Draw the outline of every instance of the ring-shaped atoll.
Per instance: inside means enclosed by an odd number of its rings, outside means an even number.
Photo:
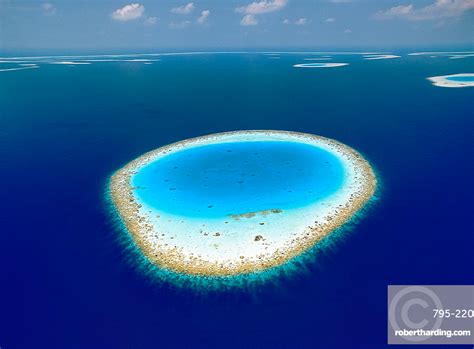
[[[281,265],[306,251],[352,218],[374,195],[377,181],[371,166],[357,151],[337,141],[314,135],[282,131],[237,131],[210,135],[189,139],[156,149],[137,158],[113,174],[110,181],[110,196],[117,213],[140,253],[155,266],[162,270],[190,276],[231,276],[263,271]]]
[[[315,63],[305,63],[297,64],[293,65],[293,67],[298,68],[332,68],[346,66],[350,64],[348,63],[338,63],[332,62],[334,63],[328,63],[319,62]]]
[[[459,74],[448,75],[442,76],[431,77],[427,79],[432,82],[434,86],[453,88],[470,87],[474,86],[474,73],[461,73]]]

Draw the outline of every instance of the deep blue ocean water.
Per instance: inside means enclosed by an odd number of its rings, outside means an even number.
[[[131,63],[98,63],[80,66],[42,65],[38,68],[0,73],[0,196],[2,203],[0,218],[0,347],[5,348],[378,348],[386,347],[387,284],[473,284],[474,274],[472,204],[474,197],[472,88],[449,89],[434,86],[425,78],[474,71],[472,58],[450,60],[445,57],[407,56],[397,59],[366,61],[357,56],[338,57],[334,61],[351,63],[346,67],[327,69],[296,69],[291,67],[309,56],[285,56],[272,60],[261,54],[237,55],[169,56],[151,65]],[[134,269],[133,262],[120,244],[104,198],[108,178],[114,171],[145,152],[175,141],[205,134],[242,129],[278,129],[313,133],[339,140],[361,151],[377,169],[383,185],[379,199],[363,219],[330,249],[321,251],[306,272],[251,290],[237,290],[198,296],[193,291],[154,283]]]
[[[132,183],[141,202],[158,210],[181,216],[190,217],[222,218],[232,214],[239,214],[271,209],[288,209],[297,208],[317,202],[338,190],[344,182],[344,169],[339,159],[331,153],[321,148],[297,142],[279,141],[253,141],[251,142],[231,142],[194,147],[176,152],[144,166],[133,176]]]

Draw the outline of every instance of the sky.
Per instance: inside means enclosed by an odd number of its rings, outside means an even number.
[[[208,48],[235,48],[306,47],[310,48],[339,47],[379,47],[384,48],[454,46],[472,50],[474,39],[474,0],[258,0],[253,2],[248,0],[208,0],[180,1],[162,0],[124,1],[62,0],[32,1],[0,0],[0,51],[53,49],[66,51],[84,49],[98,51],[113,49],[127,50],[131,49]]]

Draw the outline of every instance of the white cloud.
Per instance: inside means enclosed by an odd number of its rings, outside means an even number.
[[[393,7],[387,10],[383,11],[382,10],[375,13],[374,18],[379,20],[396,18],[397,17],[402,17],[407,16],[412,13],[413,9],[413,5],[409,4],[411,5],[401,5]]]
[[[300,18],[295,21],[295,25],[302,26],[303,26],[309,23],[309,20],[306,18]]]
[[[184,29],[191,25],[191,21],[187,20],[179,22],[171,22],[169,25],[170,28],[173,29]]]
[[[171,12],[175,14],[186,15],[190,14],[194,9],[195,8],[194,3],[193,4],[192,2],[185,5],[177,7],[172,8],[171,11]]]
[[[248,14],[244,16],[241,21],[240,24],[244,26],[253,26],[258,24],[258,22],[255,16],[250,14]]]
[[[287,0],[262,0],[264,1],[254,2],[242,7],[236,8],[236,11],[240,13],[244,13],[252,15],[256,15],[266,13],[277,11],[285,7],[287,3]]]
[[[158,18],[154,16],[150,17],[148,17],[144,22],[145,25],[150,26],[151,26],[156,24],[158,20]]]
[[[57,10],[56,9],[51,3],[44,3],[42,4],[41,5],[41,9],[44,15],[50,16],[55,15]]]
[[[285,7],[287,4],[288,0],[264,0],[260,1],[255,1],[245,6],[239,7],[234,10],[237,12],[246,14],[242,19],[240,23],[245,26],[250,25],[257,25],[258,23],[256,16],[257,15],[278,11]]]
[[[352,31],[351,29],[345,29],[344,32],[345,34],[349,34],[353,32]]]
[[[198,24],[202,24],[206,23],[211,13],[211,11],[209,10],[203,10],[201,13],[200,17],[198,17],[197,22]]]
[[[144,6],[138,3],[134,3],[125,6],[114,11],[111,15],[114,20],[123,21],[127,21],[134,20],[140,18],[143,14],[145,10]]]
[[[292,20],[285,18],[282,22],[283,24],[288,25],[293,24],[297,26],[303,26],[309,24],[311,21],[307,18],[301,18],[294,20],[296,21],[290,21]]]
[[[435,20],[439,19],[459,16],[468,11],[474,8],[474,0],[436,0],[432,4],[419,8],[415,8],[413,4],[396,6],[388,9],[379,11],[374,14],[373,18],[378,20],[403,19],[416,21],[417,20]]]
[[[324,22],[328,23],[332,23],[336,21],[336,19],[331,17],[326,19],[325,20]]]

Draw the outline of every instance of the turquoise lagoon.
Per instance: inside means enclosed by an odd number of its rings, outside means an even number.
[[[311,204],[335,192],[343,184],[344,168],[337,157],[326,150],[302,143],[283,141],[256,141],[213,144],[185,149],[158,159],[141,168],[131,179],[137,198],[144,204],[155,209],[177,215],[188,217],[214,218],[275,208],[286,210]]]
[[[445,79],[458,82],[474,82],[474,75],[456,75],[454,76],[450,76]]]

